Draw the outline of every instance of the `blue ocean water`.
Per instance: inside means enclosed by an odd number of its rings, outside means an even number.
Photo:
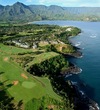
[[[83,57],[78,59],[74,58],[73,58],[69,60],[79,66],[83,70],[81,74],[71,76],[70,79],[75,80],[73,81],[77,81],[81,83],[84,83],[85,87],[85,91],[87,95],[98,103],[100,107],[100,22],[89,22],[73,21],[38,21],[33,23],[40,24],[49,24],[53,25],[68,26],[74,26],[79,27],[82,31],[83,32],[76,37],[70,38],[70,40],[75,46],[78,42],[80,44],[79,47],[82,48]]]

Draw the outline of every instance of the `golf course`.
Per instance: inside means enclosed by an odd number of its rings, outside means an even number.
[[[5,26],[1,25],[0,28],[0,92],[0,96],[2,96],[0,99],[0,108],[4,110],[67,110],[72,110],[73,104],[69,100],[67,93],[69,90],[66,86],[67,83],[65,82],[63,77],[61,77],[61,73],[63,70],[63,74],[69,67],[69,63],[66,59],[62,54],[72,54],[76,51],[73,47],[68,41],[68,37],[70,36],[74,36],[80,33],[80,29],[76,28],[76,27],[64,27],[49,25],[37,25],[29,24],[19,25],[15,24],[17,25],[7,25]],[[72,30],[68,31],[69,28]]]
[[[17,103],[19,100],[23,100],[23,103],[26,104],[26,103],[34,98],[36,98],[37,99],[43,97],[41,96],[49,95],[50,97],[60,101],[61,99],[61,97],[56,94],[53,90],[49,79],[46,77],[43,78],[39,77],[38,77],[31,75],[25,71],[16,63],[11,61],[10,57],[16,54],[21,52],[32,51],[31,49],[23,49],[11,46],[6,46],[2,44],[0,44],[0,74],[1,72],[0,76],[0,80],[3,84],[5,87],[7,92],[10,96],[14,97],[14,99]]]

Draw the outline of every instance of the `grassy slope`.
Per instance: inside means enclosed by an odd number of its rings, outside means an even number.
[[[28,51],[33,51],[31,50],[23,49],[15,47],[7,46],[6,46],[2,44],[0,44],[0,72],[4,72],[4,73],[0,75],[0,79],[4,84],[7,89],[8,93],[15,98],[15,101],[23,100],[24,103],[26,103],[33,98],[38,98],[42,97],[42,96],[47,94],[51,96],[50,97],[54,98],[58,100],[60,100],[60,97],[53,91],[52,87],[48,78],[41,78],[34,76],[32,76],[24,71],[21,67],[14,63],[10,61],[10,58],[11,54],[20,53]],[[35,83],[35,86],[34,87],[29,89],[22,86],[22,83],[25,81],[27,81]],[[18,84],[16,85],[11,85],[11,87],[8,85],[12,84],[13,81],[18,81]],[[23,73],[29,78],[27,79],[23,78],[21,75]]]
[[[28,66],[29,66],[36,63],[41,63],[41,62],[46,60],[47,59],[51,59],[49,58],[54,57],[60,55],[54,52],[45,52],[47,53],[43,53],[36,56],[33,60],[33,62],[32,60],[29,64],[28,62]]]

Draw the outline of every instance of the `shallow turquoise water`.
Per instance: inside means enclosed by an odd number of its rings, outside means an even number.
[[[35,22],[33,23],[42,24],[56,24],[62,26],[75,26],[79,27],[82,31],[82,33],[76,37],[71,38],[70,40],[73,44],[77,44],[79,41],[80,43],[79,47],[84,49],[81,50],[83,54],[83,57],[79,59],[75,59],[75,58],[69,60],[72,62],[73,62],[79,66],[83,70],[82,73],[81,73],[77,75],[72,76],[71,79],[75,81],[82,82],[85,84],[85,90],[86,94],[94,100],[100,105],[100,22],[88,22],[72,21],[37,21],[39,22]]]

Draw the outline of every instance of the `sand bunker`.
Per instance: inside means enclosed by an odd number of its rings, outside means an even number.
[[[26,79],[28,79],[28,77],[23,73],[22,72],[21,76]]]
[[[6,57],[5,56],[4,61],[8,61],[8,57]]]
[[[13,81],[13,85],[16,85],[20,82],[16,80],[17,81]]]
[[[54,109],[54,105],[49,105],[48,108],[49,110],[53,109],[52,110]]]

